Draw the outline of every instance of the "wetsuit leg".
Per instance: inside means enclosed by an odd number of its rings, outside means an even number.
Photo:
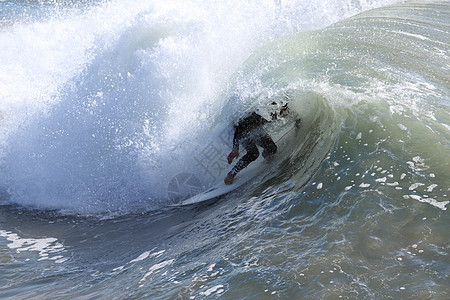
[[[273,140],[267,133],[262,133],[264,134],[261,134],[257,141],[259,146],[261,146],[264,150],[262,154],[264,158],[266,158],[270,157],[276,153],[277,151],[277,146]]]
[[[256,141],[250,140],[245,144],[246,153],[238,162],[232,169],[230,173],[234,176],[240,171],[246,167],[253,161],[257,159],[259,155],[259,152],[255,142]]]

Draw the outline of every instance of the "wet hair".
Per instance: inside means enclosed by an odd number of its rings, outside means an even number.
[[[288,104],[283,102],[279,103],[281,104],[281,107],[282,109],[287,108]],[[279,104],[274,101],[274,102],[271,103],[271,105],[278,106]]]

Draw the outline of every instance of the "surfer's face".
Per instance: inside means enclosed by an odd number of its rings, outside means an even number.
[[[279,112],[278,114],[277,112],[271,113],[272,120],[273,119],[277,119],[278,115],[282,116],[288,109],[287,105],[283,107]]]

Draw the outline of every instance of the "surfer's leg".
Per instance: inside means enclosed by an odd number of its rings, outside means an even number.
[[[246,167],[253,161],[257,159],[259,155],[259,153],[258,149],[254,140],[250,139],[246,141],[245,140],[245,145],[246,153],[237,163],[227,175],[224,181],[226,185],[230,185],[232,184],[237,173],[239,172]]]
[[[230,185],[232,184],[237,173],[246,167],[253,161],[257,159],[259,155],[259,152],[257,147],[254,141],[249,141],[245,147],[247,152],[246,153],[238,162],[227,175],[224,181],[226,185]]]
[[[238,162],[232,169],[230,173],[234,176],[240,171],[246,167],[253,161],[257,159],[259,155],[259,152],[257,147],[254,141],[249,141],[245,146],[247,152],[246,153]]]
[[[270,159],[277,151],[277,146],[271,137],[266,133],[260,136],[258,140],[258,145],[260,145],[264,150],[262,154],[265,159]]]

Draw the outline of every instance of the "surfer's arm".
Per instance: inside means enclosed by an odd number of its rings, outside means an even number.
[[[231,164],[234,158],[238,158],[239,156],[239,144],[240,134],[240,130],[239,126],[236,126],[233,139],[233,149],[230,153],[227,158],[228,163]]]
[[[233,140],[233,150],[239,151],[239,143],[241,132],[240,128],[241,127],[237,126],[235,128]]]
[[[299,129],[301,126],[302,121],[299,115],[294,111],[293,113],[289,108],[287,104],[285,106],[284,105],[280,111],[280,116],[287,115],[291,115],[294,119],[294,123],[296,128]]]
[[[230,153],[227,158],[228,163],[231,164],[234,158],[238,158],[239,156],[239,151],[235,149],[233,149]]]

